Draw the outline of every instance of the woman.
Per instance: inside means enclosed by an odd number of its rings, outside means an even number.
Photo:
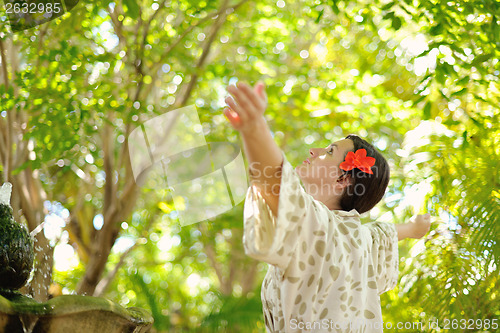
[[[247,255],[270,264],[262,286],[262,300],[266,327],[269,332],[295,332],[300,331],[329,332],[383,332],[383,326],[379,295],[395,286],[398,276],[398,240],[410,237],[419,239],[429,231],[430,215],[418,215],[412,222],[398,225],[376,222],[360,224],[360,214],[369,210],[382,199],[389,181],[389,165],[372,145],[353,134],[324,148],[311,149],[309,158],[294,169],[273,140],[263,114],[268,104],[263,83],[259,82],[254,89],[244,83],[227,87],[233,97],[225,98],[229,107],[223,110],[231,124],[242,136],[251,178],[251,186],[248,191],[244,209],[244,245]]]

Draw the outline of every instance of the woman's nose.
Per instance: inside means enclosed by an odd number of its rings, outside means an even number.
[[[311,156],[313,157],[318,155],[318,151],[317,153],[318,148],[311,148],[310,151]]]

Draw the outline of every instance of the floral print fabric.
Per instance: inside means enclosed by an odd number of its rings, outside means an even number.
[[[376,222],[361,224],[358,211],[329,210],[325,205],[306,193],[296,172],[283,154],[282,174],[277,219],[255,186],[249,186],[244,207],[244,230],[243,243],[247,255],[270,264],[269,268],[262,285],[261,295],[267,332],[382,332],[382,319],[379,295],[395,287],[398,276],[398,239],[394,224]]]

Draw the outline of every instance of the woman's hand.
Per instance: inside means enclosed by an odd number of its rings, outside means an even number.
[[[243,141],[245,154],[248,160],[248,167],[251,175],[253,175],[251,181],[252,185],[257,187],[262,196],[269,206],[273,214],[277,217],[279,198],[279,192],[281,180],[281,170],[283,162],[283,157],[280,149],[274,141],[267,123],[263,115],[267,106],[267,97],[265,91],[264,83],[258,82],[253,90],[248,84],[238,82],[237,86],[229,86],[227,90],[234,98],[228,97],[225,100],[229,107],[224,109],[224,113],[230,122],[233,128],[240,132]]]
[[[397,224],[395,225],[398,235],[398,240],[402,240],[408,238],[420,239],[427,234],[430,229],[430,214],[426,213],[428,214],[413,216],[407,223]]]
[[[263,114],[267,107],[267,96],[265,92],[265,87],[264,83],[259,81],[253,90],[248,84],[239,81],[236,86],[232,85],[228,86],[227,91],[233,96],[232,98],[228,96],[225,100],[229,107],[224,109],[224,113],[234,129],[239,131],[243,134],[253,131],[258,126],[265,124],[265,120]]]
[[[414,218],[413,223],[413,238],[419,239],[428,233],[430,229],[430,214],[428,213],[423,215],[418,215]]]

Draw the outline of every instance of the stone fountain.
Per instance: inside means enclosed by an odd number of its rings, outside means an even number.
[[[6,183],[0,189],[0,333],[68,333],[89,332],[112,333],[125,332],[136,333],[149,331],[153,323],[153,317],[146,311],[136,307],[125,308],[104,298],[87,296],[69,295],[58,296],[44,303],[40,303],[28,296],[23,295],[17,290],[25,284],[29,277],[32,269],[34,256],[33,241],[25,228],[14,221],[10,205],[11,183]]]

